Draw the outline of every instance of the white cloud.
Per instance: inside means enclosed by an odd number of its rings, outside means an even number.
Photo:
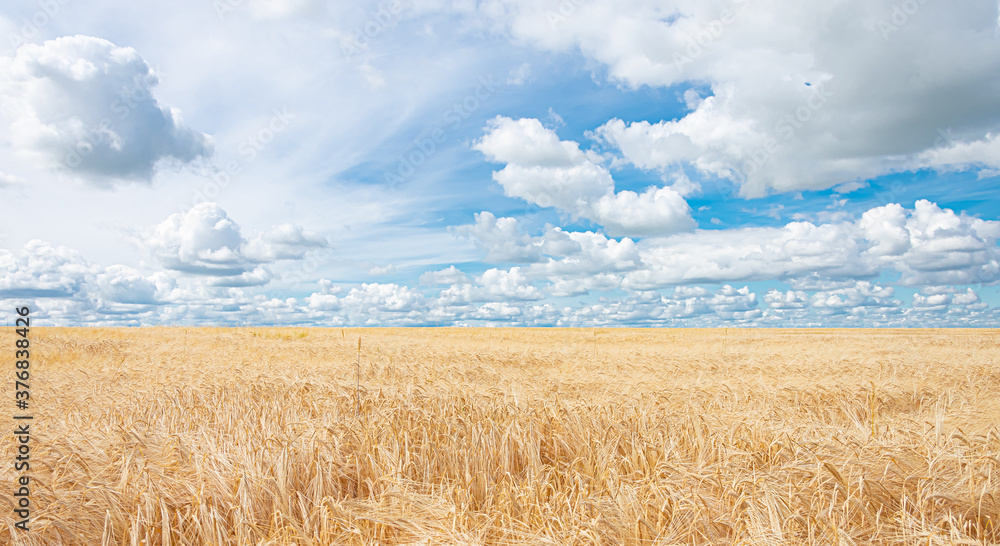
[[[851,287],[855,283],[850,279],[833,279],[814,272],[806,275],[793,277],[787,280],[789,284],[794,290],[803,291],[821,291],[832,290]]]
[[[979,310],[988,308],[986,303],[982,302],[978,294],[971,288],[966,288],[965,292],[959,292],[953,295],[951,299],[951,304],[955,306],[961,306],[970,309],[975,309]]]
[[[544,294],[536,287],[520,267],[513,267],[508,270],[493,268],[489,269],[475,278],[474,282],[470,283],[455,284],[442,291],[439,295],[439,301],[445,305],[459,305],[476,302],[482,302],[512,300],[538,300],[544,298]]]
[[[866,252],[875,256],[891,255],[895,256],[904,253],[911,247],[910,234],[906,227],[906,211],[898,204],[890,204],[885,206],[868,210],[863,214],[859,224],[866,238],[874,243]]]
[[[662,235],[691,229],[694,225],[688,204],[677,190],[671,187],[651,187],[641,194],[630,191],[615,192],[615,184],[608,169],[602,165],[604,160],[597,152],[581,150],[577,142],[560,140],[553,130],[545,128],[539,120],[528,118],[516,120],[500,116],[490,122],[487,133],[472,146],[495,162],[506,163],[505,167],[492,175],[504,189],[505,195],[520,198],[543,207],[554,207],[600,224],[612,235]],[[682,185],[684,191],[690,191],[690,185]]]
[[[223,276],[240,275],[255,265],[243,255],[243,250],[246,243],[239,227],[219,205],[207,202],[196,205],[184,213],[175,213],[158,225],[146,240],[147,247],[151,249],[165,268],[187,273]]]
[[[938,294],[926,296],[918,293],[913,296],[913,308],[925,310],[946,310],[951,299],[949,294]]]
[[[643,267],[627,274],[623,286],[638,289],[653,288],[677,284],[761,280],[806,275],[815,271],[831,276],[863,276],[875,274],[877,270],[874,265],[858,258],[864,248],[855,235],[851,224],[832,224],[816,225],[806,222],[794,222],[779,228],[750,228],[702,231],[660,239],[643,241],[640,245]]]
[[[772,309],[802,309],[808,307],[809,303],[809,297],[804,291],[796,290],[791,290],[783,292],[774,289],[770,289],[765,296],[764,300],[768,307]]]
[[[760,227],[725,230],[702,230],[635,242],[628,238],[616,240],[594,232],[568,232],[548,226],[542,236],[532,237],[520,231],[514,218],[499,218],[485,212],[477,215],[477,224],[458,231],[472,237],[489,257],[502,254],[507,260],[530,264],[523,270],[531,279],[549,279],[559,284],[555,292],[563,295],[583,293],[591,286],[610,286],[618,284],[624,289],[645,290],[686,284],[740,282],[775,279],[787,280],[795,290],[834,290],[852,287],[855,278],[874,278],[885,270],[901,273],[901,283],[908,285],[990,283],[1000,280],[1000,222],[987,221],[943,209],[923,199],[907,210],[895,203],[868,210],[858,220],[821,224],[794,221],[781,227]],[[600,280],[581,281],[601,274]]]
[[[749,290],[747,286],[737,289],[727,284],[720,288],[716,293],[707,303],[717,315],[730,319],[750,319],[760,317],[762,312],[758,309],[757,295]]]
[[[572,5],[567,15],[559,4],[524,0],[498,0],[480,12],[497,20],[511,40],[555,51],[575,51],[607,67],[609,78],[630,87],[667,87],[689,81],[711,87],[709,98],[689,90],[684,96],[690,112],[676,121],[609,122],[598,132],[631,162],[644,168],[667,169],[679,164],[692,165],[704,174],[738,181],[742,195],[828,188],[898,170],[956,165],[997,167],[996,132],[1000,117],[1000,34],[996,33],[997,2],[978,0],[957,5],[921,1],[916,12],[899,14],[896,3],[850,0],[819,5],[783,0],[762,3],[739,0],[594,0]]]
[[[81,291],[87,279],[97,273],[97,268],[83,259],[79,253],[64,246],[54,246],[41,240],[32,240],[26,244],[22,250],[16,252],[0,249],[0,298],[71,298]]]
[[[307,297],[306,300],[309,310],[319,311],[324,312],[337,311],[342,308],[342,301],[336,295],[328,294],[314,293]]]
[[[522,310],[517,306],[504,302],[490,302],[484,304],[468,314],[465,318],[491,321],[506,321],[519,316],[523,314]]]
[[[602,158],[595,153],[581,150],[578,143],[570,141],[561,141],[554,131],[546,128],[536,119],[524,118],[518,120],[500,116],[490,122],[487,133],[472,146],[492,161],[509,164],[493,176],[504,188],[508,195],[521,198],[544,207],[557,207],[570,211],[580,209],[587,203],[603,196],[613,190],[614,184],[609,172],[601,166]]]
[[[492,213],[484,212],[475,215],[477,224],[458,227],[455,231],[459,235],[472,238],[476,245],[486,253],[486,260],[493,262],[511,262],[531,264],[524,271],[533,278],[567,278],[556,292],[577,292],[591,289],[577,283],[571,283],[570,279],[587,278],[593,275],[604,275],[599,284],[606,285],[620,282],[614,273],[632,270],[639,266],[641,260],[637,245],[631,238],[611,239],[601,233],[587,232],[568,232],[557,227],[547,226],[542,236],[532,237],[521,232],[515,218],[508,217],[496,218]],[[595,284],[587,282],[593,288]]]
[[[77,35],[43,43],[43,39],[87,29],[101,5],[86,10],[71,3],[27,46],[0,61],[0,110],[11,126],[0,138],[0,184],[10,194],[0,254],[0,300],[35,302],[47,322],[85,323],[464,324],[573,325],[994,325],[1000,225],[924,202],[857,209],[872,192],[858,191],[873,175],[917,168],[950,171],[941,182],[972,185],[949,197],[985,217],[999,167],[996,1],[971,0],[958,7],[926,1],[897,30],[881,27],[899,1],[814,3],[695,0],[416,2],[378,22],[384,3],[335,4],[306,0],[245,0],[219,20],[209,5],[201,22],[149,4],[115,6],[123,20],[162,22],[115,44]],[[735,179],[744,196],[787,190],[807,200],[746,206],[758,220],[769,214],[775,227],[696,231],[686,200],[701,197],[707,227],[739,225],[740,207],[707,192],[718,177]],[[166,218],[206,183],[167,168],[184,164],[212,173],[232,159],[239,167],[230,184],[215,185],[230,212],[209,207]],[[595,223],[581,231],[506,217],[515,204],[492,191],[548,209],[533,215],[554,224],[570,216]],[[470,158],[453,143],[471,141],[495,166],[497,187],[468,182]],[[143,261],[117,246],[112,231],[121,226],[151,225],[134,236],[154,259]],[[281,105],[295,105],[296,125],[282,134],[265,118]],[[67,189],[45,165],[118,191],[97,193],[78,183]],[[482,213],[451,232],[476,243],[455,242],[443,226],[474,203]],[[873,189],[898,179],[881,203],[917,194],[895,189],[904,176],[872,181]],[[804,189],[823,187],[839,192],[826,210]],[[384,172],[405,164],[413,171],[389,188],[381,185]],[[587,102],[551,100],[553,88],[603,106],[584,113]],[[217,135],[220,166],[204,165],[213,143],[201,130]],[[67,146],[95,149],[65,166]],[[354,56],[339,48],[347,35],[364,43]],[[183,41],[169,35],[180,20],[190,25]],[[395,266],[394,284],[370,283]],[[53,243],[30,243],[18,225]],[[483,36],[486,31],[505,33],[513,45]],[[338,259],[319,259],[333,254],[324,235],[335,237]],[[652,189],[622,185],[648,176]],[[0,26],[19,32],[8,13]],[[155,178],[158,184],[118,184]]]
[[[11,187],[25,184],[25,180],[23,178],[0,171],[0,188],[7,188]]]
[[[548,294],[558,297],[587,295],[592,291],[607,292],[616,290],[620,287],[621,281],[621,275],[610,273],[600,273],[580,278],[570,278],[550,277],[549,279],[552,283],[547,290]]]
[[[676,286],[671,297],[671,298],[679,301],[702,297],[709,295],[709,291],[703,287],[699,286]]]
[[[306,230],[301,226],[289,223],[274,226],[253,238],[247,243],[246,253],[249,259],[261,262],[269,262],[279,260],[295,260],[303,258],[306,252],[316,249],[328,248],[329,244],[325,237],[314,231]]]
[[[1000,165],[1000,135],[993,133],[987,133],[980,138],[973,137],[966,141],[948,141],[938,146],[920,154],[921,165],[941,170],[972,168],[985,168],[981,171],[988,176],[996,176],[996,170]]]
[[[395,273],[396,269],[394,265],[390,264],[385,266],[374,266],[368,269],[368,274],[374,276],[382,276],[391,274]]]
[[[148,275],[128,266],[116,265],[100,267],[87,261],[81,254],[66,247],[53,245],[45,241],[33,240],[17,251],[0,250],[0,300],[13,301],[19,305],[28,304],[50,324],[64,324],[78,321],[114,319],[121,316],[134,320],[141,317],[148,322],[155,322],[159,307],[170,302],[177,285],[174,279],[162,272]]]
[[[989,283],[1000,279],[1000,249],[996,246],[1000,235],[1000,222],[983,220],[956,213],[925,200],[919,200],[907,216],[899,205],[889,205],[867,211],[859,222],[867,239],[875,244],[869,252],[878,256],[881,263],[894,267],[903,274],[901,282],[907,285]]]
[[[355,308],[360,315],[370,317],[365,323],[378,318],[380,313],[407,313],[415,311],[420,308],[424,298],[420,293],[408,287],[395,284],[364,283],[360,287],[352,288],[348,294],[343,298],[344,305]]]
[[[119,303],[123,304],[154,305],[166,303],[172,290],[177,286],[176,280],[162,273],[151,276],[146,276],[136,269],[121,265],[112,265],[97,275],[95,279],[100,302],[108,304]]]
[[[189,162],[212,154],[212,138],[184,126],[178,110],[159,104],[152,93],[159,79],[146,61],[133,48],[117,46],[106,40],[77,34],[47,41],[40,45],[27,44],[19,48],[14,58],[0,58],[0,95],[6,103],[4,112],[9,119],[12,143],[19,149],[36,155],[49,165],[103,185],[124,181],[150,182],[160,161]]]
[[[453,231],[456,235],[472,239],[477,247],[486,251],[485,259],[489,262],[507,262],[526,263],[542,260],[542,243],[518,232],[516,219],[507,217],[497,218],[492,212],[484,211],[474,215],[475,224],[456,227]]]
[[[453,265],[441,270],[423,273],[419,279],[419,283],[423,285],[446,285],[463,284],[469,282],[468,277],[461,271]]]
[[[292,224],[278,225],[258,234],[249,241],[243,236],[240,226],[216,203],[205,202],[194,206],[185,212],[173,214],[148,232],[139,235],[140,244],[152,252],[162,266],[167,269],[189,274],[217,277],[210,283],[215,286],[247,287],[267,284],[273,275],[261,265],[281,260],[301,260],[309,250],[328,248],[327,240],[316,233]]]
[[[618,236],[625,235],[661,235],[684,231],[694,227],[694,222],[691,218],[688,204],[677,190],[671,187],[651,187],[640,194],[630,191],[622,191],[617,193],[604,195],[595,202],[590,204],[590,218],[604,226],[609,234]]]
[[[245,271],[239,275],[215,277],[208,280],[208,286],[227,287],[250,287],[263,286],[269,283],[273,278],[272,273],[266,269],[259,266],[250,271]]]
[[[914,310],[925,312],[937,312],[964,313],[986,310],[989,306],[981,300],[977,292],[968,286],[964,289],[953,286],[926,286],[913,295],[912,306]]]
[[[478,283],[484,288],[481,296],[497,300],[534,300],[543,299],[543,295],[539,289],[531,284],[530,280],[519,267],[513,267],[506,271],[494,268],[489,269],[477,278]]]
[[[406,285],[369,283],[354,286],[341,296],[342,287],[321,279],[316,292],[301,298],[274,298],[258,291],[250,281],[235,287],[235,278],[203,278],[162,271],[148,274],[123,265],[95,266],[72,250],[35,240],[20,251],[0,251],[0,300],[32,305],[45,320],[55,324],[272,324],[361,325],[488,324],[498,321],[520,325],[596,326],[622,324],[656,326],[771,325],[867,325],[894,326],[939,325],[990,326],[998,316],[971,287],[939,285],[922,288],[907,309],[895,296],[893,288],[861,280],[826,290],[770,290],[762,296],[748,286],[725,284],[713,286],[677,285],[668,296],[656,290],[625,290],[625,295],[570,307],[557,307],[540,299],[546,293],[557,296],[577,295],[588,289],[619,292],[616,275],[596,273],[573,278],[550,277],[533,280],[524,268],[489,269],[471,281],[452,284],[431,298]],[[441,277],[458,277],[452,268],[439,271]],[[252,278],[258,270],[244,273],[243,278]],[[212,279],[224,281],[222,286],[213,286]]]
[[[825,313],[840,313],[852,311],[858,312],[862,309],[872,307],[884,310],[899,307],[902,303],[893,298],[894,290],[890,287],[883,287],[867,282],[855,282],[855,287],[814,293],[809,301],[811,307]]]
[[[327,279],[322,279],[317,283],[320,287],[320,291],[312,294],[305,299],[309,311],[321,311],[326,312],[338,310],[342,308],[341,300],[336,296],[343,291],[342,287],[333,284],[333,282]]]

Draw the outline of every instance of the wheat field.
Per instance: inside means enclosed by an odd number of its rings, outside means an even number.
[[[14,528],[9,492],[0,543],[33,545],[578,544],[997,544],[1000,538],[1000,336],[998,330],[785,330],[497,329],[34,328],[32,335],[32,513],[29,533]],[[0,445],[5,490],[14,489],[15,439],[8,433]],[[6,329],[1,347],[13,347],[14,332]],[[6,392],[13,393],[12,362]]]

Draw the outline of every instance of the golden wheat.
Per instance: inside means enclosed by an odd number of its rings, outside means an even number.
[[[112,329],[34,328],[32,334],[33,469],[31,532],[18,531],[9,516],[0,542],[32,545],[331,544],[987,544],[1000,542],[1000,334],[994,330],[273,329],[154,328]],[[14,439],[6,434],[0,455],[7,491],[13,490]],[[358,337],[362,339],[359,391],[356,363]],[[14,333],[5,331],[0,346],[13,347]]]

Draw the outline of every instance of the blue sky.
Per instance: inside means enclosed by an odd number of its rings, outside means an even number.
[[[995,0],[950,4],[925,0],[840,0],[819,5],[781,0],[453,0],[358,2],[231,0],[131,3],[40,0],[5,4],[0,10],[0,253],[0,306],[31,305],[46,324],[702,326],[996,326],[1000,313],[1000,217],[1000,8]]]

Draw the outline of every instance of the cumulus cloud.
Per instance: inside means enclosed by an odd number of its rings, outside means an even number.
[[[0,299],[15,305],[30,304],[50,324],[61,324],[78,321],[115,319],[120,316],[128,316],[133,321],[141,319],[154,323],[158,310],[172,299],[176,285],[175,279],[164,273],[145,274],[133,268],[118,264],[102,267],[89,262],[79,253],[71,249],[39,240],[33,240],[17,251],[0,250]]]
[[[787,282],[793,290],[802,291],[821,291],[852,287],[855,281],[848,279],[833,279],[814,272],[807,275],[791,277]]]
[[[743,0],[599,0],[569,3],[499,0],[479,7],[514,41],[554,51],[577,51],[607,68],[608,78],[628,87],[664,87],[695,82],[702,91],[688,89],[683,97],[690,112],[676,120],[610,121],[596,132],[632,163],[643,168],[667,170],[678,165],[691,165],[706,176],[733,179],[743,196],[834,187],[891,172],[918,168],[997,167],[997,128],[1000,118],[1000,35],[995,31],[999,5],[993,0],[975,0],[958,5],[930,2],[913,3],[914,9],[902,10],[897,1],[848,0],[820,5],[781,0],[760,4]]]
[[[989,306],[980,299],[979,295],[971,288],[967,288],[964,292],[957,291],[951,298],[951,304],[955,306],[960,306],[968,309],[981,310],[985,309]]]
[[[136,269],[122,265],[117,264],[106,268],[95,277],[95,284],[100,302],[106,305],[112,305],[116,303],[138,305],[157,305],[166,303],[172,290],[177,286],[176,280],[162,273],[146,276]]]
[[[621,283],[621,276],[613,273],[600,273],[580,278],[574,278],[550,277],[551,285],[547,288],[547,292],[553,296],[559,297],[588,295],[591,291],[607,292],[615,290],[619,288]]]
[[[477,264],[464,254],[447,263],[432,256],[387,261],[365,255],[346,264],[301,265],[330,247],[322,236],[292,223],[249,230],[251,220],[207,204],[166,219],[137,234],[154,258],[135,267],[92,263],[65,247],[39,242],[0,253],[0,298],[36,298],[52,316],[154,323],[313,322],[320,324],[546,324],[550,325],[889,324],[996,324],[995,289],[966,286],[1000,282],[999,225],[921,201],[862,210],[842,205],[818,212],[806,202],[745,207],[773,226],[697,231],[685,201],[720,179],[734,180],[744,196],[829,187],[840,193],[856,191],[875,175],[911,169],[970,170],[962,179],[972,186],[999,172],[997,1],[969,0],[959,6],[911,1],[917,12],[896,15],[898,0],[847,0],[822,4],[775,0],[643,0],[410,2],[396,20],[363,29],[373,10],[325,6],[313,0],[249,0],[222,14],[230,25],[255,19],[285,20],[331,9],[384,50],[405,46],[408,39],[449,46],[482,29],[503,32],[521,47],[536,47],[582,55],[595,77],[643,94],[642,104],[596,120],[578,143],[558,137],[568,124],[544,103],[534,119],[494,118],[473,146],[495,165],[495,181],[507,196],[592,222],[588,232],[553,226],[529,229],[515,219],[484,211],[452,232],[475,242],[487,264]],[[137,51],[95,38],[72,36],[22,48],[0,62],[0,108],[10,124],[5,141],[73,175],[107,186],[125,180],[148,181],[169,164],[195,162],[211,154],[211,140],[164,102],[155,73]],[[547,60],[517,66],[502,48],[490,57],[510,85],[542,83]],[[372,87],[404,80],[409,75],[367,53],[352,63]],[[721,226],[733,225],[739,206],[714,202],[704,203]],[[391,261],[399,270],[388,283],[345,283],[351,273],[389,274]],[[399,137],[416,118],[401,111],[379,126]],[[416,91],[413,113],[448,94],[434,87]],[[280,32],[278,48],[309,43],[310,22],[297,35]],[[620,182],[639,169],[654,182],[652,188],[624,188]],[[670,118],[635,118],[659,96]],[[317,171],[257,165],[259,178]],[[436,264],[416,283],[396,279],[428,262]],[[295,146],[271,158],[311,161]],[[37,179],[30,165],[10,165],[8,172]],[[422,16],[449,6],[464,13],[459,17]],[[0,173],[0,187],[28,182]],[[281,51],[265,47],[264,58],[281,63]],[[969,190],[954,201],[968,202],[985,194]],[[399,21],[396,36],[375,35]],[[339,279],[311,284],[311,274]],[[323,41],[345,34],[328,28]],[[460,33],[440,33],[442,21]],[[457,80],[442,76],[436,84],[453,85]],[[262,90],[271,98],[287,89]],[[574,105],[556,106],[566,116]]]
[[[337,295],[341,293],[343,288],[326,279],[319,279],[318,284],[321,290],[312,294],[305,299],[306,304],[309,311],[319,311],[323,312],[336,311],[342,308],[341,302]]]
[[[523,312],[520,307],[504,302],[489,302],[477,308],[465,317],[468,319],[474,319],[490,321],[508,321],[523,314]]]
[[[784,292],[774,289],[770,289],[764,297],[764,301],[767,306],[772,309],[803,309],[809,306],[809,297],[804,291],[798,290],[789,290]]]
[[[980,311],[988,308],[987,304],[981,300],[977,292],[968,286],[964,289],[952,286],[929,286],[923,288],[913,295],[912,307],[916,310],[926,312],[954,312]]]
[[[856,282],[854,287],[814,293],[810,300],[810,306],[824,314],[853,312],[858,312],[863,308],[876,308],[887,310],[901,306],[901,302],[893,298],[894,291],[892,287],[884,287],[864,281]]]
[[[124,265],[97,266],[70,249],[35,240],[18,251],[0,251],[0,301],[31,305],[51,324],[215,324],[418,325],[437,324],[478,325],[499,322],[516,325],[581,326],[620,325],[668,326],[769,325],[990,326],[1000,317],[971,287],[950,285],[926,286],[913,295],[911,306],[905,306],[892,287],[864,280],[823,290],[769,290],[765,295],[747,285],[734,284],[680,285],[668,291],[622,289],[615,275],[591,274],[574,278],[533,278],[527,268],[491,269],[473,278],[430,290],[431,294],[400,284],[363,283],[348,289],[321,279],[315,292],[301,298],[274,298],[260,291],[250,280],[239,286],[226,277],[201,277],[166,271],[146,273]],[[578,295],[582,289],[620,292],[620,296],[589,303],[557,307],[541,298],[548,295]],[[459,279],[458,270],[447,268],[437,277]],[[253,280],[256,269],[245,272],[245,278]]]
[[[295,260],[303,258],[306,252],[315,249],[327,248],[329,244],[325,237],[314,231],[305,229],[301,226],[289,223],[274,226],[248,241],[246,251],[247,256],[252,260],[260,262],[270,262],[278,260]]]
[[[185,126],[178,110],[160,104],[152,94],[159,78],[136,50],[93,37],[77,35],[47,41],[40,45],[26,44],[19,48],[13,58],[0,58],[0,96],[5,101],[4,113],[10,120],[11,141],[18,149],[36,155],[49,165],[102,185],[109,185],[122,181],[151,182],[157,165],[166,159],[183,163],[213,154],[211,137]]]
[[[175,213],[155,227],[146,242],[165,268],[188,273],[224,276],[241,275],[255,264],[242,253],[246,243],[239,227],[219,205],[205,202],[197,205],[183,213]]]
[[[493,177],[504,189],[505,195],[520,198],[543,207],[553,207],[600,224],[612,235],[662,235],[694,228],[689,206],[679,191],[671,187],[651,187],[641,194],[630,191],[615,192],[615,183],[601,156],[595,152],[581,150],[577,142],[560,140],[554,131],[544,127],[538,119],[524,118],[518,120],[500,116],[490,122],[487,133],[472,146],[494,162],[507,163],[504,168],[494,173]]]
[[[314,293],[306,298],[306,303],[310,311],[317,311],[324,312],[339,311],[342,307],[342,302],[336,295],[330,294]]]
[[[623,297],[611,302],[586,305],[576,308],[563,308],[558,315],[557,323],[566,326],[589,326],[623,324],[632,324],[648,326],[703,325],[726,323],[751,324],[762,316],[763,312],[758,307],[757,294],[745,286],[738,288],[726,284],[713,291],[700,287],[679,287],[669,296],[654,290],[630,291]]]
[[[245,271],[238,275],[215,277],[208,279],[208,286],[225,287],[248,287],[263,286],[269,283],[273,278],[272,273],[266,269],[259,266],[250,271]]]
[[[708,304],[716,314],[722,317],[732,319],[750,319],[759,317],[762,313],[758,308],[757,294],[752,292],[746,286],[737,289],[727,284],[720,288],[712,298],[708,300]]]
[[[569,232],[557,227],[547,226],[541,236],[530,236],[521,231],[515,218],[508,217],[496,218],[492,213],[483,212],[475,215],[477,224],[457,227],[455,233],[472,239],[479,248],[485,252],[487,261],[529,264],[524,270],[532,278],[554,279],[558,286],[553,289],[553,294],[567,295],[584,293],[599,286],[608,287],[620,284],[621,272],[633,270],[642,262],[636,242],[629,238],[614,239],[600,233],[590,232]]]
[[[688,284],[742,282],[777,279],[789,282],[794,290],[827,291],[853,287],[856,279],[874,278],[884,271],[899,272],[903,285],[993,283],[1000,279],[1000,223],[959,214],[922,199],[909,210],[896,203],[868,210],[857,220],[822,224],[800,221],[781,226],[698,231],[636,241],[628,238],[614,239],[592,232],[567,232],[559,228],[547,227],[544,235],[533,237],[521,232],[514,218],[496,218],[488,213],[477,214],[477,225],[460,231],[474,238],[488,256],[498,253],[492,245],[499,245],[505,257],[528,264],[524,271],[531,279],[550,279],[559,286],[553,292],[563,295],[580,294],[596,286],[646,290]]]
[[[947,308],[951,298],[949,294],[939,294],[925,295],[918,293],[914,294],[912,306],[916,309],[927,310],[935,310],[939,311]]]
[[[867,239],[875,244],[869,252],[877,257],[878,262],[894,267],[903,274],[901,282],[908,285],[990,283],[1000,279],[1000,248],[996,245],[1000,235],[1000,222],[983,220],[956,213],[925,200],[918,200],[910,214],[905,214],[900,206],[892,204],[867,211],[859,223]]]
[[[446,285],[463,284],[469,282],[468,277],[460,270],[453,265],[441,270],[428,272],[422,274],[419,279],[419,283],[425,285]]]
[[[452,232],[459,236],[471,239],[478,248],[485,251],[485,260],[494,263],[505,262],[528,263],[542,260],[542,242],[520,233],[517,228],[517,219],[508,217],[497,218],[492,212],[484,211],[474,215],[475,223],[471,225],[457,226]]]
[[[499,300],[538,300],[544,297],[538,288],[532,285],[530,280],[519,267],[513,267],[506,271],[494,268],[486,271],[476,279],[483,288],[481,297]]]
[[[543,299],[544,295],[520,267],[513,267],[508,270],[493,268],[487,270],[470,282],[455,284],[444,290],[439,295],[439,300],[446,305],[467,304],[465,303],[496,301],[533,300]]]
[[[166,269],[193,275],[203,275],[217,277],[210,282],[216,286],[242,287],[263,285],[270,281],[272,275],[262,265],[281,260],[303,259],[307,251],[329,247],[328,242],[320,235],[296,225],[286,224],[273,227],[247,240],[243,235],[240,226],[215,202],[203,202],[184,212],[173,214],[148,232],[143,234],[142,243]]]
[[[358,287],[352,288],[340,303],[344,307],[346,317],[355,324],[373,325],[386,324],[425,324],[427,320],[426,311],[426,298],[418,291],[409,287],[395,284],[365,283]]]
[[[794,222],[778,228],[750,228],[701,231],[640,243],[642,266],[626,275],[623,286],[636,289],[643,289],[690,283],[727,282],[786,278],[818,272],[834,277],[875,275],[877,271],[875,265],[858,258],[865,247],[854,233],[854,228],[849,224],[829,224],[817,225],[807,222]]]
[[[71,298],[81,291],[86,279],[96,273],[97,269],[85,260],[78,252],[63,246],[54,246],[41,240],[33,240],[28,242],[22,250],[17,252],[0,249],[0,294],[0,298]]]

